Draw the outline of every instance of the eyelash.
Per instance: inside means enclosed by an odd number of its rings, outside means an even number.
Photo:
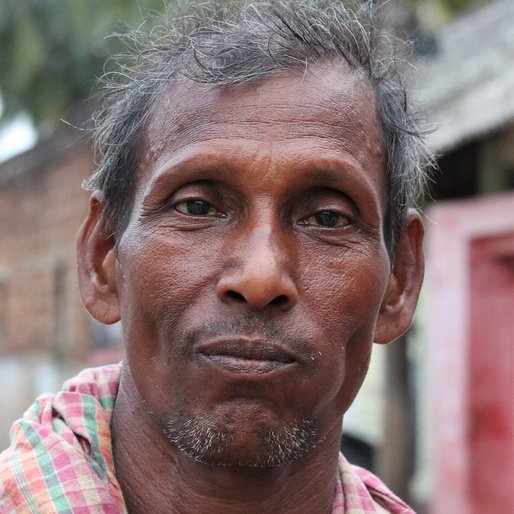
[[[216,209],[213,204],[205,200],[198,198],[191,198],[189,199],[184,199],[174,203],[173,206],[174,210],[184,215],[188,216],[201,218],[206,217],[225,217],[227,216]],[[188,207],[193,206],[191,205],[195,205],[198,207],[202,207],[207,208],[207,212],[188,212]],[[178,207],[182,205],[186,206],[183,210]],[[213,209],[214,213],[210,213]]]
[[[322,228],[329,228],[327,229],[336,228],[344,228],[352,223],[352,221],[350,217],[342,213],[329,209],[325,209],[314,213],[306,217],[302,220],[301,224],[305,225],[309,225],[313,224]],[[335,218],[333,225],[326,221],[330,221]],[[343,224],[337,223],[343,220]],[[334,217],[328,219],[326,218],[330,216]],[[313,220],[316,223],[312,223]],[[323,221],[323,217],[325,218]]]
[[[309,215],[304,217],[298,221],[298,225],[309,227],[329,230],[343,229],[353,224],[353,217],[337,209],[326,208],[316,211]],[[172,208],[182,215],[200,219],[211,218],[226,218],[228,215],[220,211],[210,202],[200,197],[182,198],[172,204]]]
[[[323,210],[315,213],[302,219],[299,223],[299,225],[314,227],[324,229],[343,229],[349,226],[353,222],[348,217],[341,213],[331,210]],[[227,216],[217,212],[210,203],[203,200],[195,199],[178,201],[174,206],[174,209],[183,215],[190,216],[194,218],[212,218],[214,217],[223,218]],[[188,212],[190,206],[195,205],[203,208],[207,212]],[[182,210],[178,207],[182,204],[186,205],[186,209]],[[210,213],[211,210],[215,210],[215,213]]]

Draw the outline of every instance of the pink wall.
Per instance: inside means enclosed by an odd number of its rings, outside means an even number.
[[[513,401],[500,403],[502,411],[510,425],[502,442],[495,438],[494,427],[497,420],[491,414],[499,394],[505,394],[513,400],[514,360],[511,352],[505,355],[505,349],[514,346],[514,305],[514,274],[509,255],[514,259],[514,194],[437,204],[430,211],[428,259],[430,263],[431,302],[429,337],[430,399],[434,421],[435,483],[433,514],[464,514],[490,512],[514,512],[514,499],[508,505],[493,502],[505,497],[506,489],[511,497],[511,485],[514,474],[514,461],[500,456],[514,448],[514,420]],[[496,362],[494,369],[502,370],[502,374],[489,373],[479,376],[480,362]],[[479,274],[487,267],[489,274],[485,285]],[[487,484],[486,476],[494,476],[486,491],[478,484]],[[487,312],[495,312],[499,315],[493,319]],[[478,394],[487,390],[478,403]],[[500,300],[501,310],[493,303]],[[503,444],[504,451],[497,449]]]

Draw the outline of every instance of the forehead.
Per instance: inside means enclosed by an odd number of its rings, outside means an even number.
[[[269,157],[290,152],[291,160],[305,152],[316,153],[321,159],[326,152],[346,154],[361,168],[370,174],[370,179],[383,190],[384,155],[381,130],[376,111],[374,94],[369,84],[345,64],[314,66],[303,73],[292,71],[257,82],[223,87],[206,86],[185,80],[168,86],[155,103],[146,132],[140,180],[150,179],[166,162],[179,153],[217,147],[237,151],[252,144],[257,148],[265,145],[280,149]]]

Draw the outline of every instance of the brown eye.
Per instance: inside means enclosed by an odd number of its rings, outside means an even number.
[[[178,203],[175,207],[176,210],[184,214],[187,214],[193,216],[200,216],[215,215],[216,211],[212,205],[202,200],[194,199],[196,200],[189,200]]]
[[[337,212],[328,210],[326,211],[321,211],[316,213],[309,218],[310,222],[319,226],[329,228],[337,228],[344,227],[349,225],[350,221],[347,217]]]
[[[337,213],[329,211],[323,211],[315,214],[314,216],[316,223],[322,226],[329,227],[335,227],[340,220],[341,216]]]

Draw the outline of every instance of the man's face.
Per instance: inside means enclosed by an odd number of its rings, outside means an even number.
[[[158,102],[147,130],[146,150],[138,178],[131,220],[120,240],[116,266],[116,287],[126,347],[126,365],[148,413],[175,445],[197,460],[224,465],[267,466],[300,457],[321,440],[339,432],[341,417],[357,392],[367,368],[374,331],[389,277],[390,264],[383,237],[385,203],[383,147],[371,89],[343,65],[314,68],[304,75],[286,74],[257,84],[208,89],[189,83],[171,87]]]

